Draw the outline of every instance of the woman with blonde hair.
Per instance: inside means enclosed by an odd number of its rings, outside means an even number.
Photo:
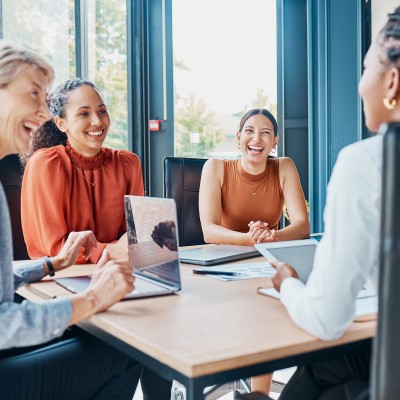
[[[99,261],[89,288],[82,294],[46,301],[41,304],[34,304],[26,301],[21,304],[13,303],[14,290],[25,283],[34,282],[74,264],[79,253],[88,259],[97,243],[92,231],[71,232],[57,254],[27,263],[21,263],[13,269],[12,260],[12,235],[7,203],[3,188],[0,182],[0,397],[6,399],[105,399],[132,399],[142,369],[141,365],[96,339],[77,330],[71,331],[67,328],[88,317],[109,307],[121,299],[134,288],[134,278],[128,265],[103,258]],[[29,151],[33,131],[50,118],[46,100],[48,90],[54,78],[54,70],[43,58],[32,52],[0,41],[0,102],[2,106],[0,114],[0,159],[10,154]],[[53,196],[50,189],[47,196]]]

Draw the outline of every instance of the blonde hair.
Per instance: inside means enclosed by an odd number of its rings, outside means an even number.
[[[55,75],[52,67],[46,60],[36,53],[18,46],[0,40],[0,88],[4,88],[20,75],[28,70],[32,68],[37,68],[41,70],[46,77],[49,87],[52,83]]]

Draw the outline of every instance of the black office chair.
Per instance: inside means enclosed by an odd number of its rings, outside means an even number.
[[[175,157],[165,157],[163,165],[164,184],[163,191],[164,198],[173,198],[177,206],[177,213],[179,237],[179,242],[180,246],[200,245],[205,243],[200,221],[198,205],[199,189],[202,170],[206,159]],[[242,380],[232,384],[218,385],[208,388],[205,393],[208,400],[216,399],[229,392],[235,387],[246,390],[250,390],[248,383]],[[184,399],[183,392],[178,388],[174,392],[175,399]]]
[[[23,236],[21,222],[21,214],[20,210],[21,206],[21,194],[22,168],[17,155],[10,155],[0,160],[0,180],[3,186],[8,203],[10,214],[12,229],[14,260],[25,260],[29,258]]]
[[[392,123],[382,128],[382,133],[386,132],[384,138],[383,165],[382,216],[380,249],[379,302],[379,313],[377,334],[374,343],[372,371],[371,400],[385,400],[398,399],[400,395],[400,312],[400,297],[399,293],[400,271],[400,209],[399,205],[400,193],[400,123]]]
[[[204,159],[175,157],[165,157],[163,165],[164,183],[163,192],[164,198],[173,198],[176,203],[180,246],[186,246],[204,244],[204,240],[200,220],[198,206],[199,189],[202,170],[204,163],[208,160]]]

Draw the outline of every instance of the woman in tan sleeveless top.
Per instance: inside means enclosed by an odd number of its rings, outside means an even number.
[[[269,157],[270,152],[275,150],[279,139],[277,135],[277,122],[270,112],[264,109],[253,109],[246,113],[241,121],[237,137],[238,146],[243,156],[237,160],[223,160],[211,159],[206,162],[203,169],[200,187],[199,203],[200,217],[205,241],[209,243],[247,245],[271,241],[300,239],[309,236],[310,226],[304,196],[296,168],[292,160],[286,157],[276,158]],[[278,231],[278,225],[285,203],[290,219],[290,225]]]
[[[276,120],[270,112],[264,109],[254,109],[247,112],[241,120],[237,138],[238,146],[243,156],[236,160],[224,160],[210,159],[205,163],[202,174],[199,197],[199,208],[204,240],[208,243],[246,245],[252,246],[256,243],[281,240],[303,239],[309,235],[310,226],[304,196],[296,168],[292,160],[286,157],[278,158],[269,157],[270,151],[275,151],[278,141]],[[268,394],[271,386],[272,374],[251,378],[252,391]],[[283,229],[277,230],[284,203],[286,204],[291,224]]]

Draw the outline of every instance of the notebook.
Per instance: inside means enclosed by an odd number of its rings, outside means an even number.
[[[124,200],[128,241],[129,261],[135,274],[135,289],[124,298],[129,299],[150,297],[175,293],[181,289],[181,282],[179,265],[177,219],[175,200],[169,199],[135,196],[125,196]],[[63,278],[54,279],[57,283],[74,293],[79,293],[85,290],[90,282],[90,276]]]
[[[184,250],[180,252],[180,262],[206,266],[210,266],[226,262],[260,256],[259,252],[255,247],[251,246],[225,245],[208,245],[207,246]]]

